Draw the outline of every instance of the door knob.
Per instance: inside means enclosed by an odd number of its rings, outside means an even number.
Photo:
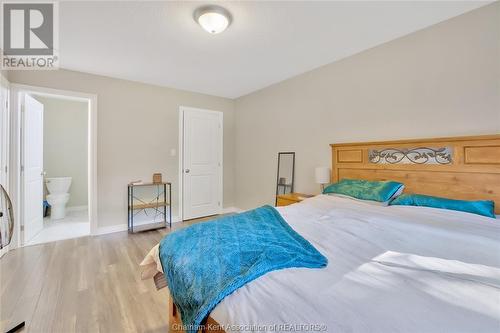
[[[185,169],[185,173],[189,173],[190,171],[190,169]]]
[[[43,170],[40,174],[41,176],[45,176],[46,174],[45,170],[44,172]]]

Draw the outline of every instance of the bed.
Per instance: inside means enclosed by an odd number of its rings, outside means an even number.
[[[238,289],[220,302],[206,319],[204,331],[216,332],[247,331],[414,332],[498,332],[500,325],[500,220],[462,212],[424,207],[394,206],[384,207],[335,196],[320,195],[297,204],[276,208],[289,225],[328,258],[329,265],[322,270],[289,269],[270,272]],[[396,180],[405,184],[405,192],[444,196],[452,198],[472,200],[487,199],[495,201],[498,215],[500,204],[500,135],[488,136],[339,144],[332,145],[332,177],[334,182],[346,178],[374,180]],[[157,281],[163,280],[154,248],[145,261]],[[172,331],[182,331],[179,313],[170,299],[170,325]]]

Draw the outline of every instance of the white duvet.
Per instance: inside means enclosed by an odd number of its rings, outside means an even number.
[[[466,213],[429,208],[396,206],[384,207],[370,205],[344,198],[321,195],[290,206],[278,208],[285,220],[300,234],[315,246],[330,261],[326,269],[289,269],[271,272],[249,283],[224,299],[211,313],[211,317],[224,326],[227,331],[307,331],[356,332],[500,332],[500,221]]]

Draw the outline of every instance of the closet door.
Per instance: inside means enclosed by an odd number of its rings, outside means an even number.
[[[196,109],[186,108],[183,113],[183,178],[183,219],[190,219],[218,214],[220,213],[222,202],[222,157],[223,135],[222,130],[223,114],[220,112]]]

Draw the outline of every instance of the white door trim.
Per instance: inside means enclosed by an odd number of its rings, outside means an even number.
[[[222,214],[223,200],[223,166],[224,168],[223,159],[223,116],[223,112],[205,109],[183,106],[179,106],[179,147],[178,151],[179,163],[178,171],[179,193],[179,201],[178,212],[179,220],[182,221],[184,220],[183,202],[183,194],[184,188],[183,184],[184,158],[184,138],[183,134],[184,124],[184,111],[192,111],[208,113],[215,113],[221,116],[222,121],[220,146],[221,156],[220,158],[222,163],[221,164],[219,182],[220,188],[219,196],[219,200],[221,203],[218,214]]]
[[[2,184],[6,191],[10,192],[9,186],[10,164],[10,155],[9,157],[10,149],[10,104],[9,100],[10,98],[10,84],[8,80],[2,75],[0,75],[1,84],[6,90],[6,100],[1,102],[5,104],[0,106],[1,111],[0,117],[2,118],[0,122],[0,130],[1,140],[2,144],[0,152],[0,166],[2,169],[0,172],[4,177]],[[5,114],[4,111],[4,105],[5,107]]]
[[[0,173],[4,174],[5,176],[2,183],[6,191],[10,193],[10,157],[10,101],[10,83],[4,75],[0,74],[1,85],[5,87],[7,95],[6,96],[6,100],[1,102],[6,103],[6,108],[5,113],[2,111],[0,115],[2,118],[0,128],[1,132],[0,134],[1,138],[0,161],[1,159],[0,167],[6,169],[0,171]],[[7,245],[7,246],[0,250],[0,258],[10,250],[11,244]],[[3,109],[4,105],[1,105],[0,108]]]
[[[22,213],[21,186],[22,186],[21,165],[21,124],[20,99],[24,93],[32,93],[44,95],[54,95],[63,96],[70,99],[89,101],[89,110],[88,127],[89,131],[88,142],[88,200],[90,227],[90,234],[94,235],[98,234],[98,223],[97,204],[98,200],[97,187],[97,95],[65,90],[18,84],[11,83],[11,115],[13,115],[12,123],[11,144],[11,188],[13,193],[12,197],[15,213],[19,222],[23,219]],[[21,246],[21,223],[17,223],[15,230],[17,237],[15,247]]]

